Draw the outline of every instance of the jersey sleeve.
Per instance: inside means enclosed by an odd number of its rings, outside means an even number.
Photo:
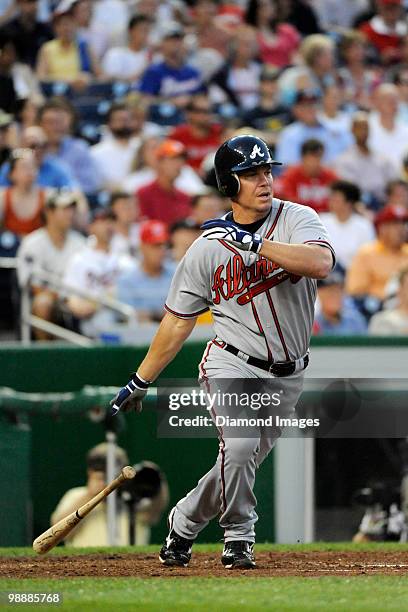
[[[165,309],[172,314],[180,318],[193,318],[208,310],[211,303],[211,298],[210,275],[209,271],[210,267],[206,260],[205,245],[203,239],[198,239],[189,249],[184,257],[180,262],[174,274],[165,305]]]
[[[306,206],[291,204],[286,214],[286,218],[288,237],[288,243],[293,244],[315,244],[327,248],[331,251],[333,259],[333,268],[336,262],[336,255],[333,247],[331,244],[329,235],[318,214],[311,208]]]

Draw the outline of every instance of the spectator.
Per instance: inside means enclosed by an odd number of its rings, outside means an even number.
[[[155,220],[147,220],[140,225],[140,258],[131,269],[126,270],[117,280],[117,294],[120,301],[134,307],[138,314],[139,321],[160,321],[164,314],[164,304],[176,266],[171,262],[166,261],[169,236],[166,224]]]
[[[141,141],[139,136],[135,134],[133,130],[131,113],[127,105],[119,102],[116,102],[110,107],[107,117],[107,124],[108,132],[104,138],[97,144],[91,147],[91,155],[94,162],[102,179],[102,184],[104,188],[111,191],[120,189],[123,181],[130,173],[132,161]]]
[[[60,324],[64,322],[63,314],[58,304],[58,293],[56,289],[50,286],[46,279],[36,276],[36,272],[46,273],[59,283],[63,276],[69,260],[85,246],[85,239],[81,234],[73,230],[73,225],[76,203],[75,193],[63,192],[57,192],[47,198],[44,211],[45,221],[45,226],[32,232],[23,239],[17,255],[18,259],[17,271],[20,285],[25,285],[31,276],[30,282],[33,294],[32,313],[45,320]],[[36,339],[45,340],[50,338],[49,334],[41,330],[35,330]]]
[[[46,190],[37,186],[37,169],[33,153],[28,149],[15,149],[11,154],[9,170],[9,178],[11,185],[0,190],[0,214],[2,229],[10,231],[20,236],[24,236],[41,227],[43,223],[42,219],[43,209],[47,194]]]
[[[393,162],[398,173],[401,171],[402,161],[403,157],[406,152],[408,139],[408,126],[398,120],[397,116],[398,112],[399,94],[396,85],[385,83],[378,87],[375,93],[375,102],[376,112],[370,113],[370,133],[369,144],[372,149],[385,155]]]
[[[160,144],[160,140],[154,137],[150,137],[143,140],[140,147],[137,152],[132,164],[131,173],[126,179],[123,184],[125,190],[129,193],[134,193],[140,191],[138,190],[155,180],[157,176],[157,168],[158,162],[156,154],[156,150]],[[193,195],[206,192],[206,187],[196,172],[185,162],[175,182],[175,187],[181,191],[189,195]]]
[[[40,127],[44,130],[47,140],[47,153],[57,160],[68,166],[74,179],[85,194],[91,194],[96,192],[100,188],[101,182],[98,169],[89,151],[89,146],[84,140],[74,137],[70,134],[72,118],[71,110],[63,100],[54,98],[47,101],[40,110],[38,119]]]
[[[2,31],[6,36],[14,42],[18,58],[22,63],[27,64],[32,68],[36,66],[38,52],[41,46],[46,42],[53,38],[53,33],[48,24],[38,21],[37,16],[37,11],[38,5],[37,0],[17,0],[18,11],[18,15],[3,27]]]
[[[6,113],[0,109],[0,167],[7,160],[9,156],[11,151],[10,144],[10,128],[13,123],[13,115]]]
[[[214,191],[210,191],[206,193],[198,195],[192,198],[191,205],[192,212],[189,218],[191,220],[198,226],[200,226],[206,221],[213,218],[217,218],[223,215],[225,211],[224,208],[224,203],[218,192]]]
[[[192,218],[181,220],[173,224],[170,229],[170,241],[172,260],[179,263],[188,249],[199,236],[201,233],[200,225],[196,224]]]
[[[364,298],[369,295],[381,301],[385,296],[385,287],[393,275],[408,265],[408,255],[407,232],[406,224],[408,220],[408,211],[402,207],[386,206],[377,215],[375,221],[377,232],[377,240],[361,246],[353,259],[346,278],[346,289],[348,294],[357,298]]]
[[[37,67],[37,77],[43,81],[60,81],[68,83],[76,89],[82,89],[87,86],[94,76],[99,76],[99,67],[95,58],[85,40],[77,37],[76,25],[73,17],[71,0],[62,0],[53,14],[53,25],[56,37],[42,46],[39,52]]]
[[[275,67],[284,68],[293,63],[294,56],[299,46],[300,40],[300,36],[298,31],[290,24],[282,21],[280,13],[278,0],[250,0],[247,6],[245,17],[245,22],[256,29],[259,49],[259,55],[262,62],[271,65]]]
[[[109,37],[109,33],[99,26],[99,24],[93,22],[93,15],[95,8],[95,3],[91,0],[73,0],[72,8],[72,12],[79,40],[83,40],[86,44],[95,58],[99,63],[110,45]]]
[[[401,61],[388,67],[385,73],[384,78],[385,82],[395,83],[395,76],[399,73],[408,69],[408,34],[403,38],[400,49],[401,57]]]
[[[403,11],[402,0],[377,0],[377,13],[368,21],[360,25],[360,29],[366,37],[378,54],[381,61],[384,65],[395,63],[401,58],[400,49],[403,37],[407,35],[407,25],[403,15]]]
[[[202,78],[198,70],[189,65],[185,58],[186,54],[184,43],[184,31],[178,23],[172,22],[163,29],[161,43],[161,51],[163,60],[148,67],[142,76],[138,90],[144,95],[149,103],[169,102],[183,109],[189,101],[191,96],[202,90]]]
[[[301,65],[290,67],[283,71],[279,81],[279,85],[283,98],[284,103],[291,104],[298,90],[311,89],[315,90],[321,95],[325,87],[336,82],[334,51],[334,43],[328,36],[320,34],[315,34],[305,38],[302,42],[300,49],[300,55],[303,61]]]
[[[90,26],[92,30],[96,30],[100,32],[104,32],[108,39],[108,47],[124,45],[126,41],[127,27],[129,20],[130,4],[121,0],[97,0],[93,5],[92,16]]]
[[[357,213],[356,207],[360,200],[360,190],[355,184],[342,180],[331,183],[330,192],[328,203],[330,212],[322,214],[321,219],[328,231],[334,248],[336,253],[337,262],[341,265],[344,270],[348,269],[355,254],[361,246],[374,240],[375,236],[374,228],[370,220],[363,216]]]
[[[408,211],[408,182],[401,179],[397,179],[388,183],[386,189],[386,201],[387,205],[405,207]]]
[[[274,145],[281,130],[285,126],[290,122],[290,114],[287,107],[283,106],[279,97],[278,85],[279,71],[269,66],[264,66],[260,74],[259,91],[259,99],[256,106],[243,114],[242,121],[243,125],[251,127],[264,132],[264,136],[269,144]]]
[[[86,457],[87,471],[87,486],[76,487],[68,490],[60,500],[51,517],[51,524],[54,525],[82,505],[86,503],[96,495],[107,485],[106,478],[108,448],[106,443],[101,443],[89,450]],[[157,523],[162,513],[168,504],[169,492],[166,478],[159,470],[158,466],[150,462],[142,462],[141,467],[146,467],[156,471],[157,488],[152,488],[153,496],[142,498],[143,506],[138,500],[136,504],[135,521],[135,545],[147,545],[150,540],[150,526]],[[106,502],[102,502],[75,527],[64,540],[67,546],[76,547],[105,546],[109,545]],[[124,546],[130,544],[129,537],[129,514],[125,509],[124,504],[119,499],[117,509],[118,545]],[[123,467],[130,463],[126,452],[123,448],[115,446],[115,474],[119,473]]]
[[[322,99],[322,107],[318,114],[319,121],[334,135],[336,134],[341,135],[342,132],[350,133],[350,113],[341,110],[344,100],[344,93],[341,87],[336,84],[332,84],[324,87]]]
[[[28,98],[42,102],[43,98],[37,81],[33,72],[29,66],[19,62],[16,53],[15,42],[0,35],[0,108],[7,112],[15,112],[21,105],[22,101]]]
[[[157,170],[157,177],[154,181],[138,190],[137,195],[140,207],[141,216],[150,219],[158,220],[168,224],[171,224],[178,220],[189,216],[191,212],[191,202],[190,197],[175,186],[175,182],[180,173],[184,163],[186,155],[184,146],[177,141],[169,140],[164,140],[156,150]]]
[[[404,68],[397,72],[394,77],[394,84],[398,87],[399,98],[398,113],[397,120],[407,125],[408,123],[408,68]]]
[[[115,218],[114,232],[111,244],[111,252],[119,256],[136,256],[139,250],[139,239],[140,225],[137,221],[138,217],[138,208],[134,197],[125,192],[115,192],[111,195],[110,206]]]
[[[83,334],[92,337],[98,336],[116,322],[116,317],[112,310],[100,305],[98,298],[113,297],[115,292],[117,278],[127,263],[111,252],[111,242],[114,230],[114,221],[112,212],[108,209],[96,208],[91,211],[91,220],[89,227],[91,237],[87,246],[76,254],[69,260],[63,280],[65,286],[66,304],[69,313],[79,320],[79,328]],[[83,297],[75,293],[76,289],[88,292],[89,297]]]
[[[301,157],[301,147],[304,142],[309,139],[317,139],[324,145],[324,160],[326,163],[330,162],[343,152],[351,144],[352,140],[350,132],[346,131],[340,134],[332,134],[318,119],[318,103],[320,98],[315,91],[305,90],[300,90],[296,95],[293,111],[296,121],[281,130],[278,140],[276,151],[276,158],[284,164],[295,164],[299,162]]]
[[[303,36],[306,36],[320,32],[317,16],[313,8],[307,0],[282,0],[280,4],[280,16],[282,20],[293,25],[298,32]]]
[[[259,89],[261,66],[258,60],[258,45],[255,32],[246,25],[237,30],[230,44],[230,57],[217,73],[213,76],[210,82],[210,94],[212,99],[218,103],[228,102],[234,105],[239,113],[252,109],[257,105],[259,98]]]
[[[367,109],[371,109],[371,96],[375,86],[379,80],[379,75],[375,68],[367,66],[366,53],[367,42],[363,34],[355,30],[351,30],[345,32],[341,38],[339,47],[340,57],[345,64],[338,69],[338,74],[340,78],[345,95],[346,101],[355,105],[360,108]]]
[[[371,318],[369,326],[369,333],[373,335],[408,336],[408,267],[402,269],[399,275],[399,285],[397,298],[398,302],[397,307],[377,313]]]
[[[369,4],[369,0],[312,0],[311,3],[318,17],[320,26],[326,31],[336,30],[339,28],[351,28],[354,20],[359,14],[367,9]]]
[[[377,209],[384,200],[386,184],[398,175],[395,165],[380,151],[374,150],[369,146],[370,128],[369,115],[363,111],[359,111],[352,116],[351,130],[355,143],[334,160],[333,169],[341,178],[356,184],[362,192],[363,200],[370,206]]]
[[[23,148],[32,150],[38,170],[37,179],[36,183],[40,186],[59,189],[62,188],[75,188],[77,185],[68,167],[45,153],[47,145],[45,132],[38,126],[33,126],[24,129],[21,136],[21,144]],[[7,186],[11,184],[9,178],[10,163],[7,161],[1,166],[0,173],[0,186]]]
[[[185,161],[197,172],[199,172],[201,164],[206,155],[211,152],[217,150],[221,143],[221,137],[222,127],[219,123],[215,123],[211,104],[207,94],[201,93],[192,97],[186,108],[186,122],[174,128],[169,134],[169,138],[181,142],[185,147],[187,156]]]
[[[309,206],[319,213],[328,211],[328,198],[330,190],[330,186],[337,178],[336,174],[331,170],[322,164],[322,160],[324,152],[324,148],[321,142],[315,139],[308,139],[301,145],[301,163],[297,165],[288,167],[280,177],[276,180],[276,191],[278,197]]]
[[[344,295],[344,280],[342,275],[338,271],[334,270],[324,279],[317,282],[320,309],[316,316],[314,324],[314,334],[323,335],[362,335],[367,333],[367,325],[363,316],[354,305],[352,300]]]
[[[152,21],[152,19],[144,15],[135,15],[129,20],[128,31],[128,43],[126,47],[114,47],[109,49],[103,58],[102,67],[104,75],[107,79],[126,81],[133,83],[137,83],[141,75],[148,66],[150,58],[150,52],[147,45]]]
[[[208,49],[212,49],[218,52],[220,60],[227,55],[230,37],[225,30],[218,27],[215,18],[217,14],[218,4],[218,0],[196,0],[193,7],[192,16],[193,33],[195,40],[196,50]]]

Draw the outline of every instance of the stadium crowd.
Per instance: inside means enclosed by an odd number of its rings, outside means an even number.
[[[117,314],[98,299],[111,296],[134,309],[139,323],[158,321],[175,266],[199,234],[202,221],[223,214],[229,204],[217,192],[212,162],[216,148],[234,133],[256,133],[267,141],[277,159],[285,164],[275,179],[275,197],[292,200],[315,209],[328,228],[337,254],[337,268],[319,284],[315,334],[408,334],[408,0],[185,0],[0,0],[0,258],[16,256],[19,289],[30,282],[33,314],[97,339],[117,323]],[[16,291],[9,270],[0,269],[0,301],[16,309]],[[52,339],[48,331],[34,330],[36,340]]]

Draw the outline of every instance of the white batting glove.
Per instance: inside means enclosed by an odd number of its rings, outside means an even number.
[[[257,233],[253,234],[241,229],[236,225],[230,221],[223,219],[210,219],[200,226],[204,231],[202,236],[210,240],[217,239],[224,240],[230,243],[240,250],[251,251],[255,253],[259,253],[264,239]]]

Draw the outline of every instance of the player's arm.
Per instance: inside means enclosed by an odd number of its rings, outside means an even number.
[[[326,247],[313,244],[289,244],[276,242],[268,240],[264,240],[258,254],[265,258],[272,261],[288,272],[311,278],[320,279],[325,278],[329,273],[333,266],[333,259],[332,252]]]
[[[327,246],[315,244],[318,240],[309,240],[305,237],[304,242],[309,242],[314,244],[303,244],[303,237],[299,240],[295,238],[294,243],[283,243],[268,240],[256,233],[252,234],[240,228],[229,220],[221,219],[212,219],[204,223],[201,227],[204,231],[203,236],[210,240],[215,239],[221,239],[229,242],[239,249],[256,253],[273,262],[288,272],[315,279],[326,278],[333,266],[333,253]]]
[[[170,313],[166,313],[151,344],[149,349],[137,372],[133,376],[126,386],[121,389],[117,395],[111,402],[112,410],[112,414],[116,414],[119,410],[124,411],[134,410],[140,413],[142,406],[142,401],[147,392],[150,383],[156,379],[164,368],[173,360],[192,331],[196,323],[197,317],[183,319],[175,316]]]
[[[156,379],[163,369],[170,363],[180,350],[184,342],[191,333],[197,320],[197,317],[187,319],[183,319],[175,316],[170,313],[166,313],[160,324],[160,325],[147,353],[138,370],[138,374],[144,379],[148,381],[152,381]]]

